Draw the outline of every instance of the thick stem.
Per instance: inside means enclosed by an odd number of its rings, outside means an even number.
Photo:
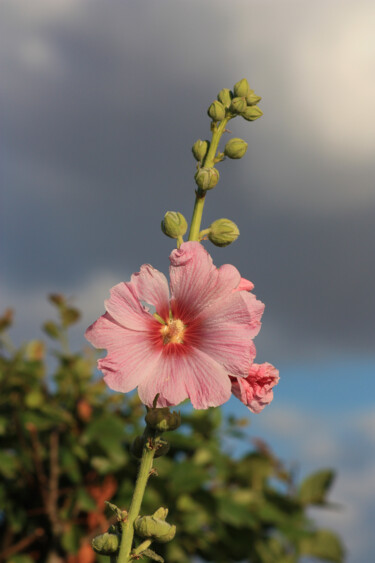
[[[214,122],[211,127],[212,133],[212,137],[209,148],[203,163],[203,167],[208,168],[212,168],[215,163],[215,159],[220,139],[225,130],[230,117],[228,116],[222,120],[218,126]],[[198,241],[202,218],[206,192],[198,189],[196,191],[196,196],[189,234],[189,241]]]
[[[130,556],[133,542],[134,532],[134,524],[135,520],[139,514],[147,482],[152,468],[154,455],[155,455],[155,443],[151,448],[147,441],[144,447],[140,466],[131,504],[127,518],[122,524],[122,535],[119,554],[118,556],[117,563],[128,563],[132,560]]]

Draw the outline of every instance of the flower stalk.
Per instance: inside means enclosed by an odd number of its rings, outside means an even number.
[[[212,122],[211,128],[212,134],[212,138],[207,152],[204,159],[203,164],[203,168],[213,168],[215,163],[216,154],[222,134],[225,132],[226,126],[231,116],[227,115],[217,126],[217,122]],[[204,205],[205,201],[206,191],[198,188],[196,191],[196,195],[193,213],[190,228],[188,241],[198,241],[202,219]]]
[[[125,520],[121,522],[122,533],[119,553],[117,563],[129,563],[132,559],[131,553],[134,535],[134,523],[139,514],[146,487],[153,465],[154,455],[159,445],[160,437],[153,437],[146,429],[146,437],[137,479],[129,511]]]

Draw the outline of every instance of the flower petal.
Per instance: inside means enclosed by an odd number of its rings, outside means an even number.
[[[117,323],[107,312],[87,329],[85,336],[89,342],[98,348],[105,348],[109,351],[106,357],[98,361],[98,367],[104,374],[104,378],[107,384],[111,389],[122,392],[128,392],[135,388],[154,370],[162,350],[153,343],[153,331],[141,333],[127,329]],[[155,326],[159,324],[155,319]]]
[[[172,297],[171,302],[172,311],[174,316],[188,322],[195,318],[202,310],[228,295],[240,284],[240,274],[234,266],[226,265],[218,269],[213,265],[212,258],[199,242],[191,241],[181,245],[180,249],[174,250],[170,256],[170,284]]]
[[[210,357],[198,350],[184,345],[175,344],[167,346],[159,360],[155,371],[142,381],[138,389],[141,401],[147,405],[151,406],[156,395],[160,393],[157,405],[159,407],[177,405],[186,398],[190,398],[194,408],[199,409],[205,409],[211,406],[218,406],[230,399],[231,389],[231,383],[226,371]]]
[[[261,326],[260,320],[264,310],[264,304],[255,298],[253,294],[241,291],[232,293],[224,299],[205,310],[192,326],[186,330],[186,341],[204,352],[226,368],[232,375],[242,375],[247,373],[255,356],[255,349],[251,341],[258,333]]]
[[[160,272],[148,264],[146,264],[141,267],[139,272],[132,275],[131,279],[131,283],[134,288],[139,299],[154,306],[157,312],[165,321],[168,317],[169,311],[169,291],[168,282],[164,274]]]
[[[113,319],[114,319],[122,326],[132,330],[141,331],[148,330],[151,322],[155,320],[151,314],[144,308],[140,302],[133,284],[123,282],[110,289],[110,298],[104,302],[107,311]]]
[[[279,382],[279,373],[277,369],[269,363],[258,364],[253,363],[246,378],[236,377],[231,377],[232,387],[232,393],[254,413],[258,413],[262,411],[264,407],[272,401],[273,397],[273,387]]]
[[[251,281],[241,277],[240,283],[236,289],[236,291],[251,291],[254,289],[254,285]]]

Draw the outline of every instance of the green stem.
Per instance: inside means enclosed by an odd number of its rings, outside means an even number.
[[[221,121],[219,125],[212,123],[211,129],[212,133],[212,137],[209,148],[203,163],[203,167],[208,168],[214,167],[216,154],[221,137],[231,116],[227,116]],[[195,203],[189,233],[189,241],[198,241],[204,206],[206,192],[197,189]]]
[[[134,534],[134,524],[135,520],[139,514],[145,490],[152,466],[155,453],[155,444],[151,448],[148,444],[148,440],[144,447],[138,475],[129,512],[126,521],[122,522],[122,535],[119,554],[118,556],[117,563],[129,563],[131,560],[131,552]]]

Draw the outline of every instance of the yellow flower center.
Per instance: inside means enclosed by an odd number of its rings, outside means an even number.
[[[163,340],[164,345],[171,343],[178,344],[183,344],[183,337],[186,327],[183,322],[179,319],[171,319],[167,324],[163,325],[160,330]]]

